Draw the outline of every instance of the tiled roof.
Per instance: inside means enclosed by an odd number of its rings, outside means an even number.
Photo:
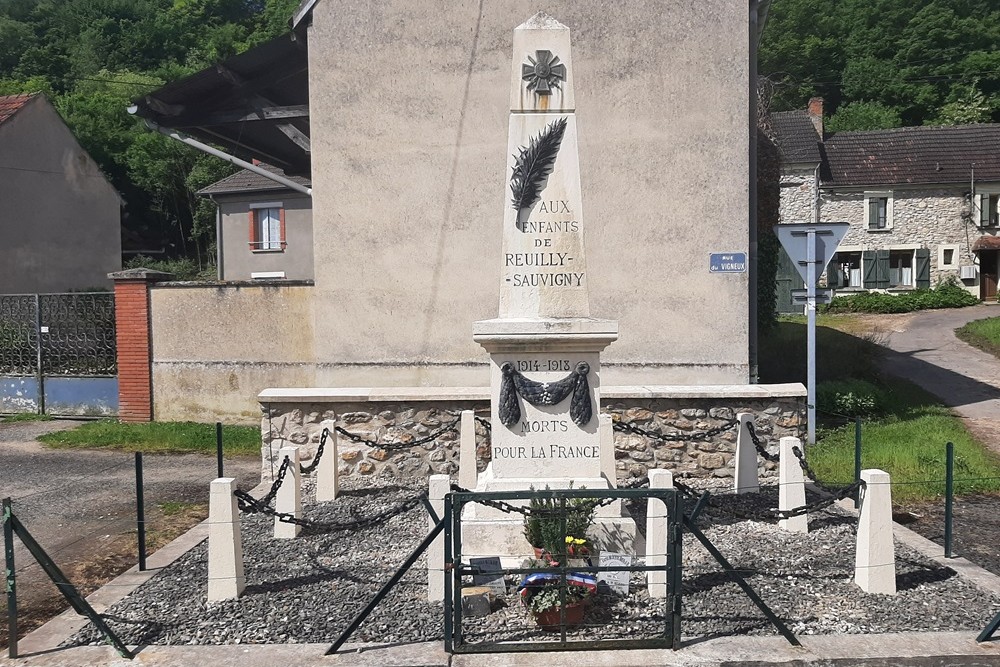
[[[771,114],[771,120],[774,131],[777,138],[779,151],[783,162],[790,163],[819,163],[821,159],[818,143],[819,137],[807,111],[795,111],[778,112]]]
[[[235,194],[249,192],[258,192],[287,190],[287,187],[255,172],[244,169],[198,191],[198,195],[227,194]],[[311,186],[309,179],[298,176],[285,177],[307,187]],[[284,176],[283,172],[275,167],[265,164],[260,164],[263,169]]]
[[[0,96],[0,125],[11,117],[29,101],[35,97],[35,94],[26,94],[22,95]]]
[[[839,186],[946,183],[969,183],[973,164],[976,180],[1000,180],[1000,123],[937,127],[912,127],[860,132],[840,132],[827,137],[823,146],[824,160],[821,178],[824,185]]]

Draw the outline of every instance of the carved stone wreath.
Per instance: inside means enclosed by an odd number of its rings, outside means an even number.
[[[593,415],[588,379],[590,367],[586,362],[579,362],[569,376],[555,382],[546,383],[530,380],[514,368],[512,363],[506,362],[500,367],[503,375],[500,390],[498,407],[500,420],[504,425],[510,427],[521,419],[521,411],[518,399],[519,396],[532,405],[541,406],[557,405],[571,395],[570,416],[574,423],[582,427],[589,423]]]

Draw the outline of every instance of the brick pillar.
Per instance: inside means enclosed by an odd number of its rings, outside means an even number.
[[[170,279],[172,274],[141,268],[109,273],[109,277],[114,281],[119,405],[119,419],[124,422],[152,422],[151,327],[149,296],[149,286],[156,282]]]

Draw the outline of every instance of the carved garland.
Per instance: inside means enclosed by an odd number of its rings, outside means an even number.
[[[592,405],[587,377],[590,370],[589,364],[585,362],[578,363],[570,375],[555,382],[546,383],[530,380],[514,368],[513,363],[507,362],[500,367],[503,375],[499,397],[499,416],[502,423],[509,427],[521,419],[521,411],[518,400],[518,395],[532,405],[541,406],[556,405],[571,395],[570,414],[572,421],[583,428],[592,419]]]

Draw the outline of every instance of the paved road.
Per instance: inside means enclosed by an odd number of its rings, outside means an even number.
[[[0,423],[0,497],[12,497],[14,513],[69,577],[79,563],[102,558],[102,545],[125,532],[135,530],[135,478],[133,453],[118,452],[48,449],[34,439],[40,434],[73,427],[80,422],[56,421]],[[150,513],[162,501],[207,502],[210,481],[216,476],[216,461],[213,456],[187,454],[183,455],[148,455],[144,457],[144,497]],[[20,601],[26,602],[55,591],[46,581],[19,540],[15,540],[15,557]],[[259,482],[259,458],[225,459],[225,474],[237,477],[241,488],[251,488]]]
[[[990,447],[1000,454],[1000,359],[970,346],[957,338],[954,330],[973,320],[1000,316],[1000,305],[980,305],[967,308],[923,311],[914,315],[890,334],[888,344],[891,351],[883,361],[883,366],[889,373],[910,380],[937,396],[966,420],[967,426]]]

